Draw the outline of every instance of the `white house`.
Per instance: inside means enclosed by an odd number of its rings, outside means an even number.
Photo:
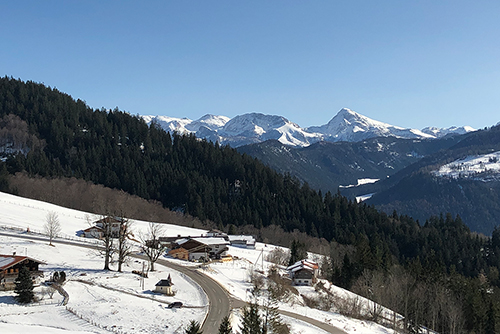
[[[294,285],[312,285],[316,280],[317,272],[320,266],[315,262],[304,259],[304,260],[299,261],[292,265],[287,268],[287,272],[288,271]]]
[[[255,249],[255,245],[256,241],[254,237],[253,236],[245,235],[229,235],[228,238],[231,245],[232,246],[243,248]]]
[[[112,237],[117,239],[119,236],[122,223],[119,219],[111,217],[106,217],[95,222],[94,221],[94,226],[88,228],[83,231],[83,235],[87,238],[101,238],[104,236],[105,228],[108,227],[110,228]]]

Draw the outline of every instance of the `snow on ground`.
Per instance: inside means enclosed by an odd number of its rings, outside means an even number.
[[[104,332],[100,328],[111,330],[120,333],[174,333],[187,326],[190,320],[203,321],[207,310],[208,302],[204,293],[197,285],[182,274],[160,265],[144,279],[144,289],[141,288],[142,283],[139,276],[131,273],[132,270],[142,270],[142,262],[132,260],[124,269],[124,273],[102,271],[103,260],[92,251],[77,247],[59,244],[50,247],[47,242],[26,240],[12,237],[0,236],[0,254],[11,254],[15,252],[19,255],[27,255],[48,264],[40,266],[40,270],[44,271],[46,280],[54,271],[64,271],[67,276],[67,283],[63,286],[69,295],[68,309],[57,304],[63,299],[56,293],[53,300],[46,295],[42,302],[52,304],[35,306],[20,306],[14,303],[12,292],[0,292],[0,332],[22,332],[26,326],[36,326],[35,332],[51,332],[55,328],[68,331],[80,331],[96,333]],[[152,292],[158,280],[167,278],[170,273],[174,285],[173,289],[177,295],[170,297],[160,295]],[[168,309],[167,305],[174,301],[181,301],[186,307],[178,309]],[[39,294],[44,288],[40,287],[35,289]]]
[[[19,255],[27,255],[48,264],[39,267],[49,275],[54,271],[65,271],[69,279],[65,286],[70,296],[68,306],[75,314],[56,304],[63,298],[55,294],[53,301],[47,297],[42,301],[52,304],[33,306],[20,306],[14,303],[12,292],[0,292],[0,332],[19,333],[29,330],[39,333],[82,333],[103,333],[102,328],[120,333],[174,333],[192,320],[203,321],[208,303],[204,294],[197,285],[179,273],[158,265],[154,273],[150,272],[142,290],[139,276],[132,274],[131,270],[142,270],[142,262],[132,261],[124,268],[124,273],[102,271],[103,260],[90,251],[77,247],[58,244],[54,247],[47,243],[0,236],[0,254],[11,254],[15,251]],[[3,226],[14,226],[23,230],[42,231],[48,212],[52,211],[58,214],[64,236],[81,240],[85,238],[76,237],[78,232],[88,227],[90,221],[98,220],[99,216],[21,197],[0,193],[0,231]],[[229,246],[229,253],[239,259],[226,263],[212,263],[203,271],[226,288],[229,293],[242,300],[249,301],[250,278],[251,270],[267,271],[272,264],[265,260],[271,251],[280,247],[256,243],[256,249],[246,249]],[[314,318],[342,329],[348,333],[389,333],[388,329],[370,322],[348,318],[333,311],[326,312],[307,307],[297,298],[295,303],[282,303],[278,306],[284,310]],[[158,280],[166,278],[170,273],[174,284],[175,297],[158,296],[151,292]],[[165,236],[190,235],[201,235],[207,231],[166,224]],[[290,323],[294,334],[304,333],[323,334],[322,330],[294,318]],[[165,307],[171,301],[180,301],[189,307],[171,310]],[[139,233],[147,230],[148,222],[134,221],[134,230]],[[299,292],[305,295],[315,293],[312,287],[299,287]],[[331,286],[340,293],[356,296],[345,290]],[[180,260],[169,259],[178,264],[193,265]]]
[[[368,184],[375,183],[381,179],[376,179],[364,178],[362,179],[358,179],[356,185],[349,185],[345,186],[341,185],[338,187],[343,188],[349,188],[356,187],[362,185]]]
[[[253,270],[260,272],[266,272],[273,264],[265,260],[271,251],[279,247],[258,243],[256,243],[256,249],[246,249],[229,246],[229,254],[239,259],[231,262],[221,263],[213,263],[204,272],[224,286],[229,293],[242,300],[249,301],[251,300],[250,292],[252,288],[250,281],[250,276]],[[280,303],[278,308],[291,312],[303,315],[324,322],[341,329],[349,333],[372,334],[392,333],[393,331],[372,322],[352,319],[333,311],[323,311],[307,307],[299,300],[292,303]],[[340,296],[348,296],[354,298],[358,298],[368,305],[368,301],[346,290],[331,285],[330,287],[334,293]],[[313,287],[296,287],[301,295],[317,295]],[[292,333],[301,333],[298,328],[302,328],[299,321],[292,323]],[[318,328],[308,325],[310,329],[307,333],[321,333],[325,332]],[[298,323],[297,329],[294,327]]]
[[[477,178],[485,181],[492,177],[497,176],[500,172],[500,152],[496,152],[484,155],[470,156],[466,158],[458,160],[440,167],[439,170],[434,172],[435,176],[454,178]]]
[[[360,196],[356,196],[356,200],[358,203],[362,202],[371,198],[375,193],[371,193],[369,194],[362,195]]]

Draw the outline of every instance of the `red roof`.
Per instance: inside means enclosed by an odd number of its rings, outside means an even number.
[[[29,257],[24,256],[8,255],[4,255],[0,254],[0,270],[5,270],[13,266],[26,260],[27,259],[36,262],[40,264],[45,264],[45,263],[34,259]]]

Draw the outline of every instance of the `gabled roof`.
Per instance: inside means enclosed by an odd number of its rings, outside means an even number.
[[[253,236],[247,235],[228,235],[229,240],[232,241],[245,241],[248,243],[255,243],[255,239]]]
[[[172,280],[167,279],[163,279],[159,281],[155,286],[171,286],[174,284],[170,281]]]
[[[304,269],[311,271],[313,271],[317,269],[319,269],[319,265],[315,262],[304,259],[304,260],[299,261],[292,265],[287,268],[288,271],[296,272],[297,271]]]
[[[223,238],[219,237],[220,238],[215,237],[209,238],[211,237],[207,238],[193,238],[191,239],[206,245],[228,245],[230,244],[229,241],[228,241]]]
[[[102,228],[98,226],[93,226],[88,228],[82,231],[87,232],[89,232],[93,230],[97,230],[104,231],[103,228]]]
[[[181,246],[188,250],[190,250],[199,246],[222,245],[230,245],[229,241],[225,240],[224,238],[208,237],[209,238],[203,237],[200,237],[196,238],[185,238],[176,240],[176,243]]]
[[[30,260],[40,264],[45,264],[45,263],[26,256],[5,255],[0,254],[0,270],[5,270],[16,265],[17,264],[22,262],[26,260]]]

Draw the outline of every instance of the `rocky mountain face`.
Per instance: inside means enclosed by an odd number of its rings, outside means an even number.
[[[344,107],[327,124],[308,128],[302,128],[298,125],[281,116],[252,113],[237,116],[231,119],[224,116],[206,115],[195,121],[185,118],[180,119],[164,116],[143,116],[147,123],[155,122],[167,131],[172,132],[176,131],[180,133],[193,133],[198,137],[222,144],[228,144],[233,147],[238,147],[250,144],[259,143],[269,140],[276,140],[285,145],[296,147],[306,147],[312,144],[323,141],[330,142],[337,142],[341,141],[356,142],[378,137],[391,137],[407,139],[434,139],[453,134],[462,134],[475,130],[470,127],[453,127],[445,129],[427,127],[421,131],[416,129],[407,129],[373,120]]]

